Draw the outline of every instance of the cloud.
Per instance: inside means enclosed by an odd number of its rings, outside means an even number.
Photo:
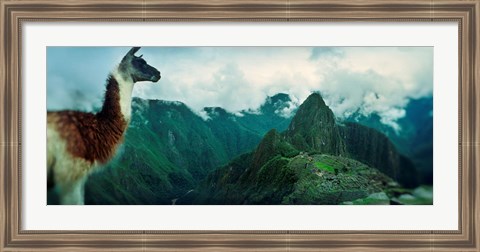
[[[285,104],[285,107],[278,109],[274,112],[278,115],[285,118],[289,118],[293,116],[295,112],[299,105],[299,104],[293,101],[290,101]]]
[[[289,94],[295,102],[283,111],[278,111],[283,115],[288,116],[297,104],[301,104],[312,91],[320,91],[322,95],[337,117],[344,118],[356,112],[366,115],[373,113],[380,115],[382,123],[398,129],[397,120],[405,115],[404,109],[409,99],[433,95],[433,47],[145,47],[140,50],[147,62],[162,71],[162,79],[157,83],[137,83],[133,94],[142,98],[181,101],[198,113],[205,107],[222,107],[233,114],[243,110],[256,111],[267,97],[281,92]],[[47,109],[74,109],[93,110],[101,105],[107,74],[130,48],[124,47],[48,47],[47,52]]]
[[[47,47],[47,108],[50,110],[73,109],[77,109],[85,111],[91,111],[97,108],[101,107],[107,76],[109,72],[120,60],[123,55],[118,52],[122,49],[113,47],[106,51],[101,47],[90,47],[81,49],[76,47]]]
[[[367,116],[376,112],[381,118],[382,123],[390,126],[396,130],[400,130],[396,121],[405,116],[405,108],[410,98],[418,98],[432,95],[433,87],[433,48],[394,48],[390,47],[370,50],[362,48],[344,48],[344,54],[340,60],[335,61],[318,59],[316,62],[320,73],[324,77],[319,88],[325,98],[327,103],[338,117],[342,118],[347,117],[356,112]]]
[[[329,58],[343,57],[344,55],[344,53],[341,47],[314,47],[311,52],[310,59],[311,60],[316,60],[320,58],[331,57]]]

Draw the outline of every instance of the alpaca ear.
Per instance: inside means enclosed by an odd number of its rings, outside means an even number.
[[[132,55],[132,56],[142,47],[132,47],[127,54],[128,55]]]
[[[123,62],[127,62],[131,60],[131,58],[135,57],[134,54],[142,47],[132,47],[123,58],[122,61]]]

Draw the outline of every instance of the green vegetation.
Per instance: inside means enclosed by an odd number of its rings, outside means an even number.
[[[312,94],[299,108],[293,119],[280,116],[276,113],[289,101],[286,95],[270,97],[258,112],[244,112],[243,116],[236,116],[220,108],[204,108],[209,120],[202,119],[183,104],[134,98],[132,112],[132,120],[123,145],[114,159],[101,171],[91,176],[86,185],[86,204],[190,204],[386,204],[432,204],[431,188],[417,187],[415,167],[409,159],[399,154],[387,136],[377,131],[355,123],[337,124],[333,113],[325,104],[319,94]]]
[[[402,179],[402,181],[412,180],[415,175],[410,170],[411,164],[397,152],[386,136],[376,131],[350,122],[345,126],[337,125],[331,111],[318,94],[313,94],[301,105],[287,130],[281,133],[271,129],[264,137],[255,150],[244,156],[244,162],[235,161],[218,170],[203,183],[195,189],[202,196],[195,199],[185,200],[183,204],[343,204],[390,204],[391,198],[399,196],[401,192],[409,191],[395,182],[390,176]],[[408,175],[402,175],[400,170],[404,172]]]
[[[345,144],[341,139],[339,126],[336,124],[335,117],[333,113],[324,102],[320,94],[312,93],[307,99],[299,108],[284,136],[287,141],[298,150],[311,151],[317,151],[321,153],[336,155],[341,155],[346,153]]]
[[[381,118],[378,114],[372,114],[366,117],[360,113],[353,113],[346,121],[358,123],[381,132],[386,135],[395,146],[398,151],[409,158],[414,164],[418,172],[419,181],[423,184],[433,184],[433,177],[432,173],[433,169],[433,122],[431,113],[433,106],[433,97],[424,97],[417,99],[411,99],[405,109],[406,113],[404,117],[400,118],[397,122],[401,129],[398,133],[391,127],[382,123]]]
[[[344,160],[343,159],[337,158],[333,158],[332,156],[326,155],[320,155],[318,158],[319,161],[314,162],[315,165],[318,169],[337,174],[341,171],[342,172],[347,173],[351,170],[346,167],[348,167]]]
[[[334,168],[326,164],[319,161],[318,161],[314,163],[316,164],[315,165],[318,169],[334,173],[335,172]]]
[[[243,117],[237,117],[220,108],[205,108],[210,120],[204,120],[192,112],[188,107],[181,103],[134,98],[132,104],[132,119],[126,134],[124,144],[118,151],[116,157],[110,162],[101,171],[91,175],[86,185],[86,204],[171,204],[171,200],[181,196],[198,185],[210,172],[227,163],[238,155],[252,150],[259,142],[267,130],[274,128],[284,130],[288,125],[291,119],[282,117],[273,112],[290,99],[285,95],[279,95],[272,98],[262,106],[262,110],[267,113],[260,114],[248,113]]]

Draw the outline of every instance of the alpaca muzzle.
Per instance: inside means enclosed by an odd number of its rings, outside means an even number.
[[[159,71],[157,73],[151,77],[151,81],[153,82],[157,82],[161,79],[161,75]]]

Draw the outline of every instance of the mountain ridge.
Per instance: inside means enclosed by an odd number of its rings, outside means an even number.
[[[211,171],[226,163],[235,157],[245,152],[251,151],[261,139],[267,128],[277,128],[283,131],[290,119],[274,114],[250,114],[242,117],[238,117],[224,110],[216,109],[223,116],[205,120],[189,108],[186,104],[177,101],[147,100],[136,97],[132,101],[132,119],[126,134],[123,148],[101,173],[92,174],[86,184],[86,204],[170,204],[172,199],[180,196],[192,188]]]
[[[292,183],[292,179],[299,178],[303,186],[310,185],[306,178],[312,179],[311,174],[329,179],[323,183],[329,184],[345,166],[347,171],[357,173],[353,166],[360,167],[369,176],[378,177],[387,184],[391,182],[391,178],[403,182],[409,180],[411,174],[397,176],[399,167],[411,165],[409,159],[400,155],[394,159],[401,165],[376,168],[378,172],[371,169],[382,164],[367,154],[354,156],[348,146],[355,146],[351,139],[378,139],[380,145],[388,146],[389,138],[376,131],[360,130],[362,134],[352,133],[347,123],[342,126],[337,120],[320,95],[313,93],[310,102],[308,99],[297,108],[295,115],[290,118],[283,117],[279,111],[286,108],[292,109],[290,97],[286,94],[280,94],[267,98],[257,111],[243,111],[240,117],[221,108],[204,108],[205,113],[219,113],[206,120],[195,113],[182,102],[155,100],[132,99],[132,121],[127,134],[123,151],[108,165],[103,173],[93,175],[86,185],[86,204],[170,204],[172,199],[178,199],[178,204],[195,202],[194,198],[200,193],[188,193],[188,197],[181,197],[201,184],[216,183],[217,187],[222,183],[231,190],[233,182],[243,184],[244,193],[251,193],[257,198],[244,201],[261,205],[261,198],[270,198],[278,204],[284,201],[274,194],[280,191],[285,194],[303,191],[294,184],[283,188],[280,183]],[[380,189],[383,185],[376,185],[361,192],[350,192],[338,199],[351,200],[356,196],[363,197],[375,188]],[[257,180],[273,191],[269,194],[247,187],[247,182]],[[297,167],[300,163],[309,167],[309,174],[290,163],[295,158]],[[300,201],[314,205],[316,196],[311,195],[312,200]],[[296,198],[285,199],[285,203],[295,203]],[[251,162],[257,164],[249,169],[244,167]],[[336,193],[332,191],[326,197],[338,197]],[[354,174],[359,184],[364,178]],[[316,166],[316,161],[321,168],[330,167],[326,172]],[[272,185],[268,185],[270,175],[274,181]],[[219,184],[213,177],[224,181]],[[230,172],[238,174],[230,178]],[[391,152],[396,151],[392,144]]]
[[[418,186],[416,182],[408,182],[415,176],[413,164],[406,158],[400,155],[387,137],[381,133],[373,129],[353,123],[349,123],[345,126],[338,125],[332,112],[325,103],[319,93],[312,93],[298,109],[286,131],[279,133],[275,130],[270,130],[264,137],[253,151],[243,156],[243,160],[237,160],[210,174],[201,186],[196,188],[196,193],[179,201],[180,204],[201,204],[205,202],[219,204],[287,204],[300,202],[306,204],[338,204],[340,199],[347,201],[365,197],[376,190],[387,189],[386,185],[392,183],[396,180],[410,187]],[[328,187],[322,192],[308,189],[310,199],[303,198],[302,193],[296,193],[299,185],[306,184],[310,187],[314,183],[316,188],[330,182],[310,176],[312,172],[321,177],[329,176],[337,183],[341,184],[341,188],[348,188],[348,177],[341,177],[348,172],[359,181],[363,181],[367,176],[377,177],[382,184],[374,186],[362,182],[362,187],[356,191],[352,187],[346,194],[330,191]],[[408,163],[408,176],[399,177],[400,170]],[[292,160],[296,160],[303,165],[292,167]],[[361,163],[355,163],[351,158],[356,159],[373,167],[366,166]],[[316,197],[316,193],[324,194],[327,199]],[[284,188],[274,181],[280,181],[286,183]],[[359,169],[364,171],[365,176],[355,172]],[[356,153],[357,148],[368,151]],[[354,169],[349,165],[353,163],[357,164]],[[319,184],[313,181],[319,180],[323,181]],[[225,181],[235,181],[229,183]]]

